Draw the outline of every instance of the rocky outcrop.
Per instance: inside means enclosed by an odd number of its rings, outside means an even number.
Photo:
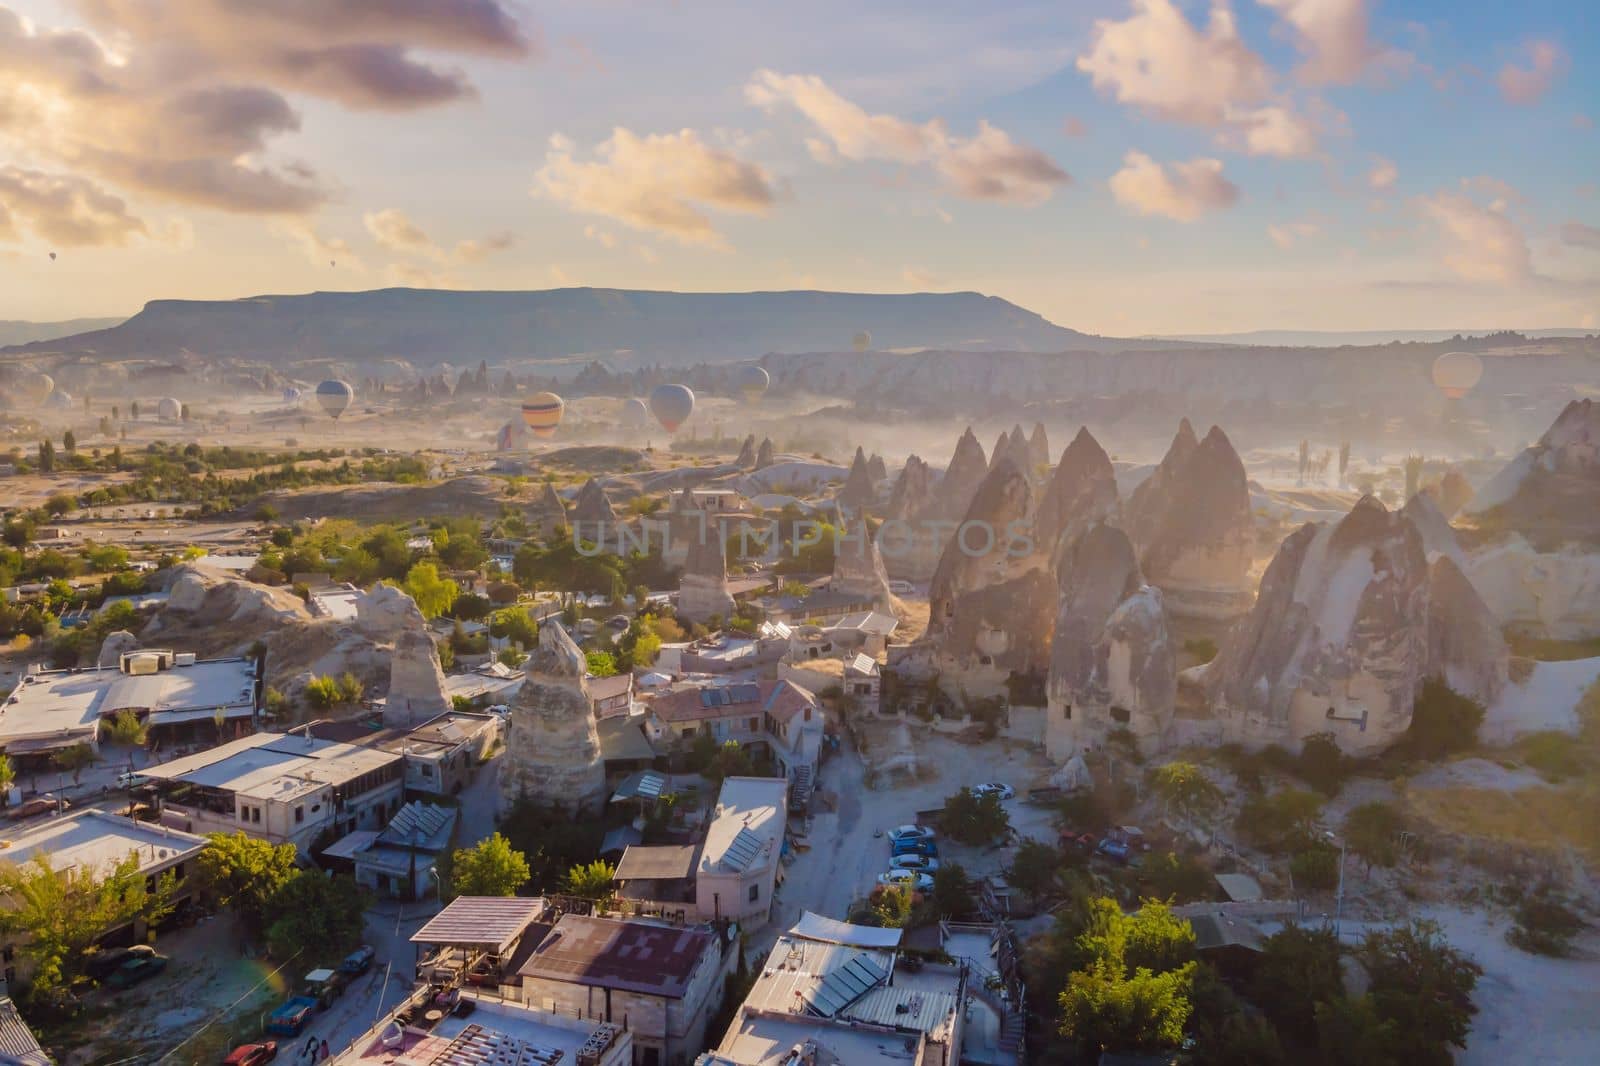
[[[452,702],[445,689],[445,680],[435,644],[426,631],[420,628],[404,631],[395,641],[391,655],[389,689],[384,703],[382,719],[385,728],[412,729],[452,709]]]
[[[1450,555],[1439,555],[1430,565],[1428,586],[1427,669],[1430,676],[1443,677],[1453,690],[1468,694],[1488,705],[1495,702],[1508,681],[1509,653],[1497,619]]]
[[[1064,548],[1058,564],[1059,604],[1055,620],[1047,687],[1046,750],[1052,760],[1063,761],[1102,745],[1114,730],[1128,729],[1146,754],[1161,750],[1167,743],[1173,717],[1176,676],[1174,649],[1168,634],[1160,591],[1143,583],[1132,542],[1122,530],[1100,522]]]
[[[186,563],[173,571],[168,588],[168,597],[163,607],[140,634],[147,644],[153,638],[187,630],[231,627],[235,630],[262,630],[280,622],[310,621],[310,615],[301,599],[288,589],[276,589],[244,581],[231,575]]]
[[[1039,551],[1052,562],[1064,544],[1074,541],[1097,522],[1120,524],[1120,505],[1113,468],[1108,455],[1086,427],[1081,428],[1067,447],[1045,486],[1033,527],[1033,538]]]
[[[981,446],[969,426],[958,441],[944,474],[936,479],[930,467],[914,456],[908,459],[894,487],[883,527],[878,531],[878,543],[890,578],[919,582],[929,581],[956,526],[965,516],[978,486],[989,469]]]
[[[770,438],[763,438],[758,447],[755,467],[758,471],[774,465],[775,446]]]
[[[545,481],[540,491],[538,500],[533,507],[532,514],[533,521],[546,533],[566,530],[568,523],[567,506],[555,489],[553,482]]]
[[[1436,496],[1425,491],[1417,493],[1399,512],[1415,526],[1422,538],[1423,546],[1430,563],[1441,555],[1451,558],[1458,566],[1463,564],[1465,558],[1454,530],[1438,506]]]
[[[506,727],[506,749],[499,777],[501,813],[507,812],[520,799],[525,797],[544,804],[559,805],[576,814],[594,814],[602,807],[607,792],[598,736],[585,681],[586,665],[584,655],[557,620],[548,620],[540,626],[538,646],[524,665],[525,681],[512,701]]]
[[[411,596],[396,586],[380,583],[355,600],[356,615],[355,630],[367,638],[380,643],[394,643],[404,633],[425,631],[427,622]]]
[[[877,486],[888,479],[886,462],[880,454],[874,453],[867,459],[867,473],[873,484],[875,494]]]
[[[934,475],[928,464],[915,454],[910,454],[894,483],[885,513],[886,519],[905,521],[914,520],[932,508],[936,501],[934,490]]]
[[[1600,634],[1600,553],[1572,547],[1557,551],[1539,552],[1521,536],[1515,535],[1469,553],[1462,568],[1495,617],[1504,625],[1528,635],[1559,640],[1583,640]]]
[[[682,538],[687,544],[684,568],[680,579],[677,615],[691,622],[706,623],[714,617],[725,621],[733,617],[734,600],[728,588],[725,549],[720,524],[701,520],[684,529]]]
[[[1049,466],[1051,459],[1051,455],[1047,433],[1042,422],[1036,422],[1027,440],[1029,461],[1034,470],[1038,470]]]
[[[1428,491],[1433,497],[1440,511],[1446,519],[1453,517],[1469,504],[1476,492],[1470,483],[1458,469],[1450,468],[1438,482],[1428,486]]]
[[[609,535],[617,520],[616,512],[604,488],[596,478],[590,478],[575,496],[569,519],[575,534],[587,540],[602,541]]]
[[[1249,578],[1255,537],[1248,482],[1243,464],[1224,432],[1214,425],[1203,440],[1197,440],[1186,418],[1157,469],[1135,490],[1126,509],[1127,527],[1138,546],[1145,579],[1162,590],[1165,607],[1176,617],[1216,620],[1236,617],[1249,607],[1252,594]]]
[[[835,559],[833,572],[829,587],[834,592],[859,598],[863,602],[870,602],[876,609],[889,613],[894,613],[885,565],[877,543],[863,518],[847,524],[835,543]]]
[[[980,443],[969,425],[960,437],[938,486],[942,516],[957,521],[965,515],[974,495],[987,472],[989,465]]]
[[[1479,489],[1464,511],[1482,528],[1517,532],[1540,550],[1555,550],[1569,543],[1600,549],[1600,446],[1600,403],[1586,399],[1571,401],[1538,443],[1523,452]]]
[[[1421,534],[1410,519],[1367,496],[1337,524],[1307,524],[1286,539],[1264,575],[1254,609],[1229,634],[1204,677],[1213,708],[1228,739],[1253,746],[1275,743],[1297,746],[1314,733],[1330,733],[1342,750],[1355,755],[1383,750],[1399,739],[1410,725],[1413,702],[1423,680],[1437,673],[1451,672],[1471,696],[1490,701],[1497,694],[1496,669],[1464,669],[1463,656],[1499,659],[1505,652],[1489,610],[1456,581],[1450,569],[1430,571]],[[1437,614],[1431,610],[1433,595],[1441,597]]]
[[[757,444],[752,433],[745,438],[735,459],[735,465],[742,469],[754,469],[757,464]]]
[[[876,500],[876,487],[868,468],[868,462],[863,449],[858,445],[850,470],[836,500],[841,508],[853,514],[862,512]]]
[[[107,634],[99,650],[96,666],[100,669],[115,669],[119,667],[122,655],[138,649],[140,645],[134,634],[126,630],[120,630]]]

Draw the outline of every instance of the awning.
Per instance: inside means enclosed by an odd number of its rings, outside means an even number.
[[[323,857],[344,860],[353,860],[356,854],[366,850],[380,834],[374,830],[356,830],[337,840],[322,852]]]
[[[630,824],[611,828],[604,836],[599,851],[601,856],[617,853],[624,853],[642,842],[643,836],[642,831]]]
[[[900,943],[903,930],[896,928],[885,928],[862,926],[825,917],[806,910],[790,932],[794,935],[805,939],[864,948],[889,949],[897,947]]]
[[[690,876],[694,868],[697,850],[695,845],[665,845],[661,846],[633,846],[626,850],[616,868],[614,876],[618,881],[635,880],[661,880],[682,879]]]
[[[653,800],[659,798],[667,788],[667,776],[657,771],[647,771],[635,772],[623,780],[611,798],[611,803],[633,799],[644,799]]]

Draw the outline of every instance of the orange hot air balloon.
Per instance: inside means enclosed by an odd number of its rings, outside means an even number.
[[[562,420],[564,412],[564,401],[556,394],[546,391],[535,395],[521,405],[521,412],[524,423],[535,436],[541,439],[549,439],[554,436]]]
[[[1483,365],[1479,357],[1473,353],[1456,351],[1445,353],[1437,358],[1432,365],[1431,372],[1433,383],[1449,399],[1461,399],[1474,389],[1482,378]]]

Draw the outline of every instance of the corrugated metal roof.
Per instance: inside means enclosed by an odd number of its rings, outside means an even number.
[[[22,1019],[13,1002],[9,997],[0,996],[0,1056],[24,1066],[51,1066],[52,1061],[44,1051],[31,1030]]]
[[[816,986],[803,996],[809,1011],[823,1017],[832,1018],[856,1001],[869,990],[886,979],[888,974],[886,969],[881,969],[865,954],[856,954],[823,975]]]
[[[693,871],[697,849],[695,845],[660,845],[656,846],[630,846],[624,853],[616,868],[614,877],[618,880],[647,879],[654,880],[688,878]]]
[[[451,902],[410,938],[412,943],[489,946],[501,952],[530,926],[544,912],[546,904],[543,898],[495,897],[474,897],[462,896]]]
[[[903,929],[864,926],[829,918],[806,910],[790,931],[793,936],[825,943],[842,944],[875,949],[891,949],[900,946]]]
[[[709,931],[569,914],[563,916],[517,973],[522,976],[597,987],[617,989],[676,999],[682,997],[701,959],[716,946]]]

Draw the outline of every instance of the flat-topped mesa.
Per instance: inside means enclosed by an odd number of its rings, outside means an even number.
[[[859,518],[846,524],[835,544],[835,563],[829,589],[835,592],[859,598],[863,602],[871,602],[875,609],[891,614],[895,614],[884,562],[877,543],[864,518]]]
[[[1590,550],[1600,547],[1600,405],[1590,398],[1570,402],[1539,441],[1516,457],[1479,489],[1464,511],[1483,529],[1512,531],[1522,535],[1541,551],[1553,551],[1571,543]]]
[[[1463,591],[1451,566],[1431,573],[1421,533],[1410,519],[1367,495],[1338,524],[1307,524],[1288,537],[1265,572],[1254,608],[1229,633],[1218,655],[1205,670],[1205,685],[1225,738],[1254,747],[1275,743],[1296,747],[1313,734],[1327,732],[1347,754],[1365,754],[1383,750],[1401,738],[1410,725],[1414,700],[1425,678],[1442,673],[1469,687],[1464,693],[1489,703],[1498,695],[1506,653],[1497,625],[1480,599]],[[1495,663],[1479,669],[1462,661],[1468,655]],[[1432,610],[1432,596],[1439,595],[1439,611]]]
[[[735,465],[741,469],[751,469],[757,466],[757,443],[753,434],[749,434],[744,440],[734,461]]]
[[[597,812],[606,797],[604,770],[596,727],[585,682],[586,662],[583,654],[557,620],[550,619],[541,624],[538,645],[524,665],[526,678],[511,703],[506,725],[506,750],[499,778],[501,813],[507,812],[522,798],[562,807],[576,814]]]
[[[726,621],[732,618],[735,604],[727,583],[725,544],[720,524],[697,515],[688,516],[693,523],[680,530],[687,544],[685,563],[681,577],[677,613],[687,621],[703,623],[716,618]]]
[[[1114,730],[1128,729],[1146,755],[1161,750],[1168,742],[1173,718],[1176,683],[1176,665],[1159,591],[1143,583],[1132,543],[1123,531],[1102,521],[1064,547],[1057,571],[1060,600],[1055,620],[1047,685],[1046,752],[1059,763],[1103,745]]]
[[[774,464],[775,446],[770,438],[763,438],[758,447],[755,465],[756,470],[764,469]]]
[[[841,507],[853,514],[862,512],[876,500],[876,486],[868,470],[868,463],[863,449],[858,446],[851,467],[844,483],[837,497],[837,501]]]
[[[1086,427],[1081,428],[1067,447],[1044,488],[1033,526],[1033,537],[1037,550],[1053,561],[1064,545],[1074,540],[1097,522],[1121,523],[1120,505],[1113,467],[1108,455]]]
[[[1136,489],[1125,512],[1129,530],[1139,547],[1142,567],[1148,581],[1162,590],[1166,609],[1176,617],[1217,620],[1236,617],[1248,609],[1253,594],[1249,578],[1255,536],[1247,477],[1243,464],[1225,433],[1214,425],[1203,439],[1196,442],[1190,424],[1184,419],[1166,456],[1149,478]]]
[[[934,651],[943,682],[971,697],[999,694],[1012,673],[1044,677],[1057,596],[1049,559],[1029,538],[1013,536],[1031,529],[1037,494],[1028,475],[1007,455],[983,479],[958,531],[945,546],[932,580],[927,641]]]

